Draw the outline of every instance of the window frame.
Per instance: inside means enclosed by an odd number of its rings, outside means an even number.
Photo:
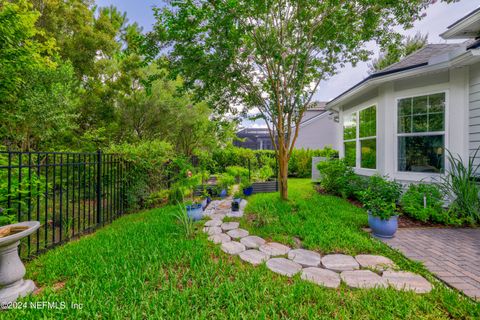
[[[342,140],[343,156],[345,159],[345,142],[355,142],[355,166],[351,168],[353,168],[356,170],[366,172],[370,172],[375,173],[378,169],[378,119],[379,115],[377,102],[369,101],[344,112],[342,119]],[[366,137],[360,137],[360,112],[370,108],[375,107],[375,135]],[[375,168],[365,168],[361,167],[361,141],[366,140],[371,140],[375,138],[375,146],[376,144],[375,153]],[[349,115],[356,114],[356,135],[354,139],[344,139],[344,120],[346,116],[351,116]]]
[[[410,93],[406,92],[400,96],[395,97],[394,120],[394,137],[395,135],[394,144],[394,170],[395,176],[408,177],[412,177],[417,180],[419,177],[424,178],[444,175],[447,170],[447,166],[446,151],[449,147],[448,131],[449,125],[449,93],[448,89],[439,89],[441,90],[421,91],[423,92],[417,91]],[[444,131],[415,132],[405,133],[398,133],[399,109],[399,101],[408,98],[413,98],[432,95],[443,93],[445,94],[444,123]],[[410,137],[433,136],[437,136],[442,134],[444,138],[444,168],[443,173],[439,173],[431,172],[427,173],[423,172],[405,171],[399,171],[399,137]]]

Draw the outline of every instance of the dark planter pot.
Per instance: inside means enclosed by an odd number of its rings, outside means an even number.
[[[237,198],[232,201],[232,211],[234,212],[239,211],[240,207],[241,198]]]
[[[370,213],[368,213],[368,220],[370,228],[372,229],[373,235],[382,238],[392,238],[396,232],[398,228],[398,216],[393,216],[390,218],[385,220],[378,217],[374,216]]]
[[[202,205],[200,204],[192,204],[194,205],[190,205],[186,206],[187,213],[188,217],[194,221],[197,221],[202,219],[203,218],[203,214]]]
[[[206,201],[207,199],[207,205],[211,203],[212,199],[211,200],[211,196],[207,196]]]
[[[221,198],[225,198],[227,195],[227,193],[226,189],[222,189],[219,195],[220,195]]]
[[[243,189],[243,193],[245,196],[249,196],[252,195],[253,191],[253,187],[251,186]]]

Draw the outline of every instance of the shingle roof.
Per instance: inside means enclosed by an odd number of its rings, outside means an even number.
[[[392,71],[396,70],[410,67],[427,63],[431,57],[440,55],[464,46],[466,45],[462,43],[455,43],[451,44],[428,44],[424,47],[420,49],[409,55],[400,61],[389,66],[379,71],[379,72]]]

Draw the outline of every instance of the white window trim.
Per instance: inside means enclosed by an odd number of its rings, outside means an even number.
[[[356,146],[355,150],[356,152],[355,167],[353,167],[358,174],[367,175],[372,175],[376,173],[378,169],[378,152],[379,148],[378,143],[378,114],[379,116],[378,107],[378,103],[375,101],[368,101],[362,104],[343,112],[342,121],[342,141],[343,157],[345,157],[345,142],[355,142]],[[360,112],[371,107],[375,107],[376,113],[376,131],[375,136],[364,137],[360,138]],[[376,139],[376,160],[375,169],[361,167],[361,140],[367,140],[370,139]],[[344,124],[345,116],[349,116],[354,113],[356,116],[356,138],[344,140]]]
[[[448,137],[449,127],[449,91],[446,87],[445,89],[428,90],[420,91],[416,90],[410,93],[410,89],[402,94],[403,95],[396,96],[394,101],[395,105],[394,112],[394,136],[395,134],[394,143],[394,172],[395,178],[405,180],[435,180],[444,175],[444,173],[426,173],[422,172],[400,171],[398,169],[399,160],[398,159],[399,154],[398,151],[398,138],[404,136],[415,136],[444,135],[444,146],[445,152],[449,147],[449,141]],[[444,131],[433,132],[398,133],[398,103],[400,99],[411,98],[436,94],[445,92]],[[448,171],[446,155],[444,153],[444,172]]]

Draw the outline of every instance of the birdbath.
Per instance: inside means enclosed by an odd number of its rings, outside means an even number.
[[[0,238],[0,305],[4,305],[16,301],[17,298],[25,296],[35,290],[35,283],[31,280],[24,280],[23,277],[25,274],[26,270],[18,254],[18,247],[22,238],[26,237],[34,232],[40,227],[40,223],[37,221],[28,221],[5,226],[4,228],[23,228],[28,227],[25,230]]]

